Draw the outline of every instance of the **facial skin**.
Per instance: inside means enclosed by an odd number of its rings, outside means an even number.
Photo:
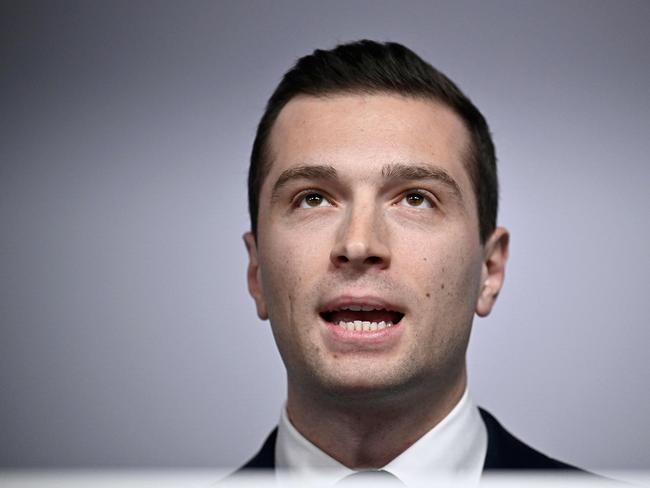
[[[297,97],[284,106],[269,137],[273,165],[261,188],[257,240],[248,232],[244,237],[249,254],[248,284],[261,319],[269,319],[288,374],[288,409],[293,423],[305,434],[310,428],[307,419],[315,408],[361,408],[397,412],[411,408],[407,404],[427,399],[431,410],[414,416],[423,424],[407,443],[415,440],[449,411],[461,396],[466,384],[465,354],[474,313],[488,315],[502,285],[509,235],[499,227],[484,245],[480,243],[475,196],[463,163],[470,140],[460,118],[449,109],[433,101],[388,94],[345,94],[325,98]],[[399,311],[404,315],[397,325],[370,339],[371,334],[342,335],[336,325],[329,324],[321,312],[345,304],[367,304]],[[321,447],[330,452],[337,450],[322,439]]]

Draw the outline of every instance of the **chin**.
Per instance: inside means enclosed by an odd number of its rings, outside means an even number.
[[[387,365],[365,365],[369,368],[378,366],[382,369],[374,374],[363,373],[358,369],[344,371],[348,368],[339,369],[334,374],[319,377],[320,383],[319,387],[327,396],[348,402],[387,399],[404,394],[414,382],[410,378],[393,374],[386,376]]]

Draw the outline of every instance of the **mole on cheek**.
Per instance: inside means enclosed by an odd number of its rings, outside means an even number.
[[[441,290],[445,288],[445,284],[443,282],[440,287]]]
[[[430,293],[427,292],[426,295],[426,297],[430,297]]]

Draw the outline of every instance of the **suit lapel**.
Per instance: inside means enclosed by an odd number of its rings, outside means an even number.
[[[275,469],[275,447],[277,436],[277,427],[269,434],[262,447],[255,456],[246,463],[241,469],[245,470],[252,469]]]

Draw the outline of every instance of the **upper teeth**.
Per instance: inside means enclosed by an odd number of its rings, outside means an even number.
[[[373,306],[369,306],[349,305],[351,306],[346,306],[339,309],[339,310],[360,311],[368,311],[381,310],[385,310],[382,308],[378,308]]]

